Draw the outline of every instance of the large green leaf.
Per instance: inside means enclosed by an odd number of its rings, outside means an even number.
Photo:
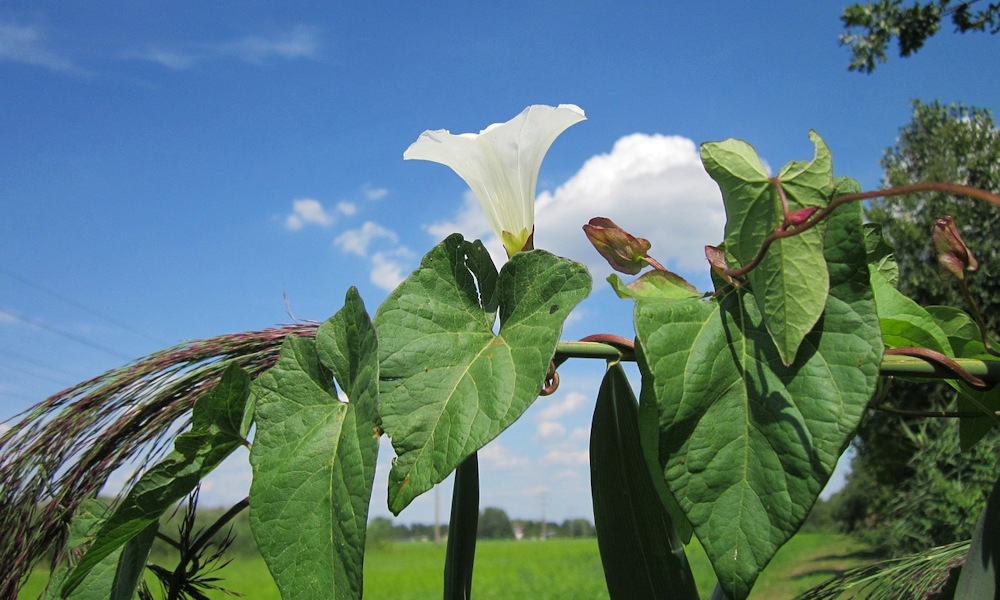
[[[193,407],[191,430],[175,439],[174,451],[141,476],[114,512],[104,523],[84,556],[66,581],[64,593],[68,593],[81,583],[89,570],[140,532],[158,521],[160,516],[175,503],[191,492],[203,478],[245,441],[240,426],[249,392],[249,376],[235,364],[230,364],[213,390]]]
[[[828,205],[834,190],[831,155],[823,140],[814,132],[809,132],[816,149],[815,158],[810,162],[791,162],[772,179],[753,148],[744,142],[736,140],[702,144],[701,154],[705,168],[721,189],[726,210],[725,246],[737,262],[731,268],[746,266],[757,255],[766,237],[783,223],[784,213],[778,186],[784,191],[790,211]],[[826,303],[829,282],[826,263],[823,256],[823,225],[798,235],[778,240],[770,246],[763,260],[747,276],[766,327],[784,364],[789,365],[794,361],[801,341],[818,321]]]
[[[62,563],[52,572],[44,594],[45,600],[64,598],[71,600],[132,600],[145,567],[145,563],[159,524],[153,523],[134,536],[121,546],[113,550],[88,569],[82,580],[70,590],[64,590],[65,583],[73,571],[68,564]],[[98,532],[111,510],[98,500],[87,500],[80,505],[70,524],[66,545],[69,556],[82,551]]]
[[[734,600],[745,598],[757,576],[777,549],[798,529],[849,442],[875,386],[883,347],[868,277],[859,205],[846,205],[830,215],[825,242],[831,289],[821,318],[805,338],[794,363],[786,368],[764,324],[752,291],[737,289],[716,300],[638,301],[636,308],[636,327],[643,377],[642,401],[646,414],[658,414],[659,436],[654,442],[665,481],[692,523],[728,596]]]
[[[284,598],[358,598],[362,597],[365,532],[380,432],[376,418],[378,370],[376,337],[357,290],[350,288],[343,308],[320,327],[316,340],[290,336],[283,343],[278,363],[255,381],[251,389],[256,398],[256,432],[250,458],[253,474],[251,489],[250,520],[259,547]],[[334,373],[349,401],[340,401],[334,383]]]
[[[698,599],[697,589],[679,536],[668,512],[664,509],[643,455],[640,439],[636,401],[624,371],[618,362],[608,369],[601,385],[596,404],[591,431],[590,462],[595,524],[608,590],[612,599]]]
[[[539,394],[564,321],[572,309],[590,292],[591,279],[584,266],[539,250],[517,253],[497,274],[481,242],[469,243],[456,233],[428,252],[418,269],[391,294],[374,317],[380,341],[381,383],[380,416],[398,457],[389,475],[389,507],[396,515],[419,495],[441,481],[467,457],[490,441],[517,419]],[[500,321],[499,334],[492,331],[498,306]]]

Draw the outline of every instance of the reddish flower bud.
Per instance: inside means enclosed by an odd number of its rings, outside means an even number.
[[[811,216],[819,210],[819,207],[807,207],[791,212],[786,219],[785,227],[793,227],[801,225],[807,221]]]
[[[946,216],[935,221],[932,237],[938,264],[944,269],[959,279],[964,279],[964,271],[975,271],[978,267],[978,262],[965,243],[954,223],[953,217]]]
[[[643,238],[636,238],[622,229],[609,219],[601,217],[595,217],[582,227],[589,240],[598,252],[604,257],[615,270],[631,275],[637,273],[648,264],[646,257],[647,253],[651,246],[650,242]]]

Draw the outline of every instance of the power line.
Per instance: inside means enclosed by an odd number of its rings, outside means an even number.
[[[17,321],[27,325],[39,328],[54,334],[71,340],[83,345],[93,348],[120,359],[127,361],[131,361],[134,357],[127,356],[107,347],[72,333],[63,330],[47,324],[37,319],[27,319],[19,314],[10,311],[6,309],[0,308],[0,315],[4,315]]]
[[[68,382],[64,379],[61,379],[48,373],[34,369],[12,365],[0,362],[0,368],[30,376],[38,379],[42,379],[65,387],[72,384],[72,382]]]
[[[102,319],[122,329],[160,345],[167,345],[166,343],[121,321],[113,316],[108,315],[81,303],[65,295],[50,289],[12,272],[0,267],[0,273],[25,285],[31,288],[44,293],[80,310]]]
[[[55,373],[66,377],[75,382],[80,380],[85,376],[78,373],[74,373],[48,364],[41,360],[19,353],[4,349],[0,349],[0,355],[15,359],[22,362],[44,370],[51,373]]]

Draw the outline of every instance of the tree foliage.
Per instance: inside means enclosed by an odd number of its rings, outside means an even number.
[[[841,44],[850,46],[852,54],[849,70],[871,73],[878,63],[886,62],[886,49],[893,38],[897,38],[900,57],[907,57],[919,50],[929,38],[938,33],[944,20],[949,18],[958,32],[987,32],[994,34],[1000,31],[1000,3],[991,2],[984,7],[976,0],[953,2],[949,0],[932,0],[904,6],[902,0],[879,0],[875,2],[854,4],[846,8],[841,16],[845,29],[840,38]]]
[[[921,420],[880,411],[869,412],[858,431],[857,454],[848,485],[837,500],[837,516],[847,529],[863,532],[890,554],[899,555],[968,538],[993,480],[995,456],[1000,440],[994,433],[964,454],[959,447],[959,424],[954,420]],[[952,283],[942,277],[929,239],[935,218],[953,214],[966,242],[981,263],[978,272],[968,274],[970,288],[993,333],[1000,322],[1000,249],[994,239],[1000,220],[995,207],[938,193],[924,193],[873,202],[866,213],[870,220],[882,223],[884,237],[895,247],[899,291],[922,305],[966,306],[966,301]],[[886,186],[905,186],[920,181],[940,181],[974,186],[997,192],[1000,188],[1000,135],[988,109],[914,101],[912,122],[901,130],[896,146],[888,148],[883,159]],[[901,410],[956,409],[955,390],[942,384],[893,382],[881,404]]]

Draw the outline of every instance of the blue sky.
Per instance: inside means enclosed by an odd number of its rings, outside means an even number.
[[[867,190],[880,182],[879,157],[910,117],[910,98],[996,107],[1000,94],[996,38],[942,33],[911,59],[893,58],[869,76],[848,72],[849,51],[837,45],[842,2],[727,3],[541,2],[513,9],[509,3],[457,3],[181,2],[13,2],[0,4],[0,420],[82,379],[179,341],[267,327],[297,318],[323,320],[339,308],[348,285],[357,285],[371,312],[447,231],[490,237],[461,180],[441,165],[401,160],[402,151],[426,128],[472,133],[513,117],[529,104],[577,103],[589,117],[556,140],[540,172],[536,245],[591,265],[596,289],[567,326],[564,340],[602,331],[629,335],[630,306],[612,295],[603,280],[608,273],[578,229],[592,216],[606,216],[653,242],[653,255],[705,289],[708,284],[700,247],[720,241],[723,221],[718,193],[697,162],[697,144],[734,136],[751,142],[772,167],[813,156],[807,130],[816,129],[832,148],[836,173],[857,178]],[[513,516],[561,518],[590,515],[586,457],[589,417],[602,366],[593,362],[566,367],[560,393],[541,400],[482,454],[483,504],[503,506]],[[227,463],[202,496],[208,502],[236,501],[246,493],[248,468]],[[390,450],[383,448],[372,515],[386,514],[384,484]],[[401,515],[405,521],[430,521],[433,506],[430,493]]]

